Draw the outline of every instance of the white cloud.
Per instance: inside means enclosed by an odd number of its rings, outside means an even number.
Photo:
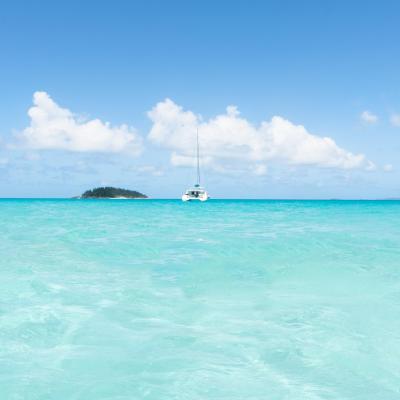
[[[396,127],[400,127],[400,114],[392,114],[390,120],[391,124]]]
[[[393,167],[392,164],[387,164],[383,166],[383,169],[385,172],[389,172],[393,171]]]
[[[368,171],[376,171],[377,167],[375,164],[370,161],[367,161],[367,164],[365,166],[365,170]]]
[[[85,120],[74,114],[70,110],[61,107],[51,99],[51,97],[45,92],[35,92],[33,98],[34,105],[29,109],[28,114],[30,118],[30,125],[18,135],[24,142],[26,146],[32,149],[59,149],[80,152],[125,152],[134,155],[140,154],[141,149],[141,140],[134,130],[126,125],[116,126],[112,126],[107,122],[103,122],[99,119]]]
[[[268,171],[265,162],[270,161],[283,162],[292,165],[311,165],[321,167],[347,169],[357,168],[374,169],[374,164],[367,160],[363,154],[354,154],[339,147],[330,137],[321,137],[311,134],[301,125],[296,125],[281,117],[275,116],[269,121],[264,121],[258,127],[240,116],[238,109],[234,106],[227,107],[226,112],[207,121],[203,121],[201,117],[190,111],[186,111],[171,100],[167,99],[155,106],[148,114],[153,123],[148,137],[154,143],[167,148],[171,150],[171,163],[176,166],[194,166],[195,139],[196,129],[199,129],[201,153],[206,154],[202,159],[202,165],[208,165],[216,169],[221,169],[221,163],[240,162],[246,170],[250,169],[256,174],[262,175]]]
[[[374,114],[369,111],[363,111],[360,116],[361,119],[364,123],[369,124],[375,124],[378,120],[378,116]]]

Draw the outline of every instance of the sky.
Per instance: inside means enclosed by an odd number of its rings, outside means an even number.
[[[199,131],[203,184],[213,198],[400,198],[400,23],[400,2],[396,1],[234,1],[74,1],[14,1],[3,1],[0,13],[0,197],[72,197],[96,186],[116,186],[140,191],[154,198],[178,198],[187,187],[195,183],[195,161],[196,131]]]

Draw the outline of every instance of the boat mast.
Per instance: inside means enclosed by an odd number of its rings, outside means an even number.
[[[198,127],[197,130],[197,185],[200,186],[200,172],[199,155],[199,138]]]

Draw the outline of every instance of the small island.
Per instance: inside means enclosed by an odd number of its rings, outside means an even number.
[[[99,187],[85,192],[77,198],[86,199],[145,199],[149,197],[137,191],[118,188],[110,187]]]

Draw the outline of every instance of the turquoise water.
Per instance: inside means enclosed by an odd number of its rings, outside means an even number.
[[[86,399],[90,400],[173,399],[255,399],[343,399],[400,399],[400,201],[210,201],[204,204],[175,201],[55,200],[0,200],[0,398],[5,400]]]

